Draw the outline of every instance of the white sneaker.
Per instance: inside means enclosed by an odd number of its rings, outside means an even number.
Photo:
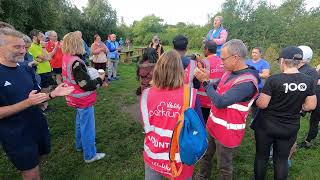
[[[91,163],[95,161],[99,160],[105,157],[105,153],[96,153],[96,154],[93,158],[89,160],[85,160],[85,163]]]

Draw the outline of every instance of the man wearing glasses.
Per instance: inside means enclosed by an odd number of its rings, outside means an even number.
[[[150,47],[156,50],[157,54],[157,59],[159,59],[159,58],[164,52],[164,50],[161,44],[160,43],[160,38],[156,35],[154,35],[152,39],[152,41],[149,45],[149,47]]]
[[[202,82],[208,96],[211,100],[213,104],[211,108],[207,124],[207,129],[210,135],[208,138],[209,143],[208,150],[200,162],[200,171],[196,179],[209,179],[211,175],[212,161],[213,156],[217,151],[217,157],[219,173],[219,179],[232,179],[233,169],[232,161],[234,149],[240,145],[244,136],[246,121],[250,107],[258,94],[258,80],[259,76],[256,70],[246,65],[247,48],[241,40],[233,39],[224,44],[221,50],[221,57],[225,72],[222,77],[218,82],[209,82],[209,73],[204,69],[199,68],[195,70],[195,75],[200,82]]]

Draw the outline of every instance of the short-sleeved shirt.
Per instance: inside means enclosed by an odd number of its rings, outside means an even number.
[[[62,68],[62,56],[63,58],[62,50],[61,48],[57,48],[56,53],[53,55],[51,60],[50,61],[51,67],[54,68]],[[46,50],[49,52],[52,52],[54,50],[55,46],[55,42],[49,41],[48,41],[46,46]],[[61,43],[59,42],[58,42],[59,44]]]
[[[290,74],[281,73],[269,77],[264,86],[262,93],[271,96],[271,99],[269,103],[267,108],[260,110],[257,116],[256,122],[258,127],[265,129],[265,130],[274,132],[279,135],[289,135],[295,133],[299,130],[300,122],[300,112],[307,96],[315,95],[315,86],[313,80],[308,76],[304,74],[300,73]]]
[[[43,53],[42,46],[43,45],[39,44],[32,43],[30,48],[29,49],[29,53],[33,56],[34,60],[39,62],[38,66],[37,64],[37,68],[36,72],[37,74],[41,74],[51,72],[52,68],[51,70],[51,66],[49,62],[50,61],[38,61],[38,57],[42,55]]]
[[[27,170],[36,166],[39,162],[38,156],[49,153],[50,149],[50,138],[46,119],[41,110],[38,106],[32,106],[15,114],[0,120],[0,142],[7,155],[14,165],[20,170]],[[31,68],[26,66],[18,65],[15,67],[8,67],[0,64],[0,107],[12,105],[20,102],[28,98],[29,93],[33,90],[41,91],[35,79],[35,75]]]
[[[260,59],[260,60],[256,62],[251,59],[248,59],[246,62],[246,64],[253,67],[257,70],[260,72],[258,73],[262,73],[262,71],[267,69],[268,70],[270,69],[270,65],[269,64],[266,60],[262,59]],[[260,81],[258,85],[258,88],[261,90],[262,89],[264,84],[264,80],[260,77],[259,76]]]

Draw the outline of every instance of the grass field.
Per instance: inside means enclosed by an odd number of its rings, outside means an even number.
[[[135,78],[135,64],[129,65],[120,65],[119,70],[121,77],[119,81],[112,82],[108,89],[100,89],[98,93],[98,101],[95,107],[96,124],[97,146],[98,151],[107,153],[107,157],[100,161],[90,164],[85,164],[82,157],[82,153],[76,152],[74,146],[75,110],[66,106],[65,100],[61,98],[56,99],[49,103],[55,110],[48,115],[48,119],[52,140],[52,152],[41,162],[41,173],[42,179],[55,180],[74,179],[87,180],[85,179],[96,180],[128,180],[143,179],[144,175],[144,165],[142,157],[143,143],[143,130],[140,124],[129,114],[123,111],[124,108],[135,103],[137,99],[135,95],[135,90],[138,84]],[[289,173],[290,179],[305,180],[313,180],[320,179],[320,154],[319,152],[320,142],[318,138],[313,147],[307,150],[298,150],[293,159],[293,167],[291,167]],[[255,153],[255,144],[252,131],[247,129],[246,136],[242,144],[236,151],[234,161],[234,179],[251,179],[253,172],[253,161]],[[7,180],[20,179],[20,175],[6,157],[3,151],[0,149],[0,179]],[[301,141],[308,127],[308,119],[301,119],[301,129],[299,135],[299,141]],[[217,179],[216,163],[214,163],[212,179]],[[268,179],[273,179],[273,173],[270,166],[268,172]]]

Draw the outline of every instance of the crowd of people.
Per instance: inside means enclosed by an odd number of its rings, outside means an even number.
[[[144,51],[142,58],[137,64],[136,76],[140,83],[136,93],[141,96],[140,107],[143,127],[145,132],[143,158],[145,163],[145,180],[159,180],[163,177],[174,179],[209,179],[212,171],[213,157],[216,153],[219,180],[233,179],[233,161],[235,149],[241,145],[248,123],[254,131],[256,150],[254,165],[254,179],[260,180],[265,179],[267,163],[272,155],[274,171],[274,179],[287,179],[290,159],[295,149],[297,136],[300,126],[300,116],[311,111],[309,132],[304,142],[298,143],[300,148],[307,148],[312,145],[312,141],[317,135],[320,116],[320,107],[317,103],[320,97],[319,65],[316,69],[309,65],[313,54],[309,46],[289,46],[281,50],[278,60],[281,73],[272,75],[269,63],[263,58],[263,49],[255,46],[251,52],[251,59],[247,59],[248,50],[242,40],[234,39],[227,41],[228,32],[222,25],[223,19],[220,15],[214,18],[213,27],[203,40],[203,56],[188,56],[188,38],[178,34],[172,41],[173,49],[165,52],[157,35],[153,36],[152,41]],[[76,110],[75,150],[83,153],[84,163],[91,163],[105,157],[104,153],[96,151],[94,105],[97,99],[97,88],[107,86],[111,81],[119,79],[117,71],[123,40],[117,43],[115,34],[110,34],[104,44],[98,34],[94,35],[94,41],[90,49],[82,38],[81,31],[69,32],[60,42],[55,31],[47,31],[48,41],[42,32],[35,29],[30,32],[30,37],[16,30],[9,24],[0,22],[0,83],[4,84],[0,91],[0,142],[9,159],[22,174],[23,179],[40,179],[39,164],[39,157],[50,152],[50,137],[45,113],[48,109],[48,101],[59,96],[65,96],[67,105]],[[174,161],[180,168],[179,176],[173,177],[169,153],[170,144],[174,128],[183,112],[184,92],[185,86],[191,87],[190,96],[190,108],[194,109],[207,132],[208,149],[199,161],[200,170],[194,173],[194,166],[181,163],[180,155],[176,152]],[[92,55],[92,68],[88,66],[89,55]],[[251,111],[252,121],[245,122]],[[53,88],[54,81],[57,87]]]

